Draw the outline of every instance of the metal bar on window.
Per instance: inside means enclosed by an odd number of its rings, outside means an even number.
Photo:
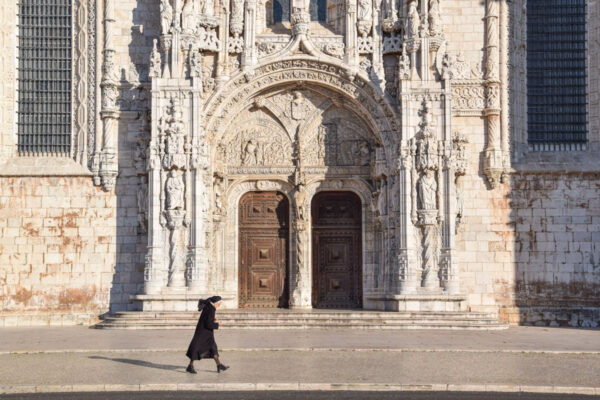
[[[587,139],[586,56],[586,0],[527,0],[527,63],[528,117],[528,142],[532,144],[553,143],[584,143]]]
[[[70,153],[71,121],[71,53],[72,33],[71,0],[20,0],[19,9],[18,112],[18,152],[23,155],[52,154],[65,155]]]

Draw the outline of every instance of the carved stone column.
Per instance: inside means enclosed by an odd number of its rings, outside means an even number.
[[[242,53],[241,62],[242,70],[246,71],[252,68],[258,62],[258,58],[256,44],[256,14],[257,0],[247,0],[245,10],[244,44],[244,48]]]
[[[118,73],[114,59],[115,55],[114,42],[115,9],[114,0],[106,0],[104,12],[104,47],[102,73],[101,90],[102,101],[101,116],[103,124],[102,150],[98,158],[98,172],[103,190],[110,191],[114,187],[118,173],[118,162],[116,150],[117,146],[117,124],[118,112],[116,103],[118,95]]]
[[[492,189],[496,188],[499,182],[503,179],[504,163],[501,144],[500,115],[500,91],[499,68],[499,28],[498,24],[499,16],[499,5],[497,0],[487,0],[486,5],[486,50],[485,73],[486,108],[484,112],[487,118],[487,142],[484,157],[484,172],[487,178],[489,184]]]
[[[305,187],[305,183],[301,173],[297,173],[296,184],[296,190],[294,193],[294,207],[295,211],[292,226],[295,238],[294,253],[294,272],[292,275],[293,284],[291,286],[290,307],[295,308],[311,308],[310,264],[309,231],[309,217],[307,193]]]
[[[345,63],[352,67],[357,67],[359,63],[358,46],[357,16],[356,14],[357,6],[357,0],[346,0],[346,21],[345,25],[346,29],[345,44]]]
[[[160,94],[158,88],[158,79],[152,79],[151,120],[151,138],[149,146],[149,153],[147,159],[148,181],[148,244],[144,274],[144,294],[154,294],[158,293],[162,290],[164,277],[163,252],[164,245],[160,220],[161,208],[161,167],[159,150],[160,144],[158,138],[158,124],[160,108],[159,105]]]
[[[198,78],[193,78],[192,100],[191,109],[193,114],[191,127],[192,143],[190,169],[191,203],[189,207],[191,211],[190,238],[187,259],[186,279],[188,288],[195,293],[205,293],[207,289],[209,257],[209,243],[207,243],[207,236],[210,228],[208,217],[210,212],[209,191],[207,183],[209,176],[209,145],[200,125],[202,75],[198,73]]]

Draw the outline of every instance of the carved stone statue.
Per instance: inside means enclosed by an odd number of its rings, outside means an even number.
[[[417,9],[417,1],[410,1],[409,5],[406,30],[406,34],[408,38],[417,38],[419,35],[420,22],[420,18],[419,13]]]
[[[243,151],[242,158],[242,166],[256,166],[258,162],[258,146],[255,141],[251,139],[246,144]]]
[[[293,92],[294,98],[291,104],[291,114],[293,119],[298,120],[303,120],[306,116],[308,109],[308,105],[306,104],[306,100],[303,95],[300,91]]]
[[[170,0],[161,0],[160,7],[161,27],[163,36],[170,33],[171,27],[173,20],[173,8],[171,4]]]
[[[184,33],[192,33],[196,31],[198,23],[198,17],[201,11],[201,5],[199,4],[199,0],[186,0],[182,12],[182,29]]]
[[[200,52],[196,50],[195,52],[190,44],[190,54],[189,59],[190,77],[202,77],[202,56]]]
[[[419,179],[417,183],[418,206],[420,210],[437,210],[437,183],[434,176],[434,171],[428,168],[423,175]]]
[[[370,150],[369,146],[367,142],[362,139],[357,145],[355,152],[355,164],[362,166],[366,166],[370,164],[371,159]]]
[[[357,16],[358,20],[362,20],[367,21],[372,19],[372,0],[358,0],[358,12]]]
[[[438,36],[442,34],[441,18],[439,0],[429,0],[429,27],[431,36]]]
[[[386,193],[387,187],[385,180],[378,181],[378,189],[376,193],[377,197],[376,202],[376,214],[379,216],[387,215],[387,197]]]
[[[165,208],[168,210],[184,210],[184,183],[181,174],[174,170],[169,171],[165,186],[166,201]]]
[[[304,185],[299,184],[297,189],[294,193],[294,198],[296,206],[296,216],[297,220],[302,221],[307,221],[308,217],[306,210],[306,196],[307,198],[306,192],[304,189]]]
[[[143,233],[147,233],[147,224],[148,202],[148,192],[147,175],[141,175],[137,194],[138,218],[139,227]]]
[[[149,68],[149,77],[160,77],[161,73],[161,58],[160,54],[158,50],[157,40],[154,38],[153,44],[153,48],[150,59]]]

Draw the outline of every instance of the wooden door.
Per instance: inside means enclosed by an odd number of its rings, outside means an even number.
[[[314,197],[311,208],[312,212],[313,274],[313,308],[340,308],[353,309],[362,307],[362,262],[361,239],[361,203],[359,198],[351,192],[321,192]]]
[[[279,192],[251,192],[244,195],[240,201],[239,208],[239,308],[251,307],[266,308],[288,307],[288,246],[289,206],[287,198]]]

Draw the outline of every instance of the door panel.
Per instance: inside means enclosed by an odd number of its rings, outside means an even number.
[[[313,225],[313,306],[317,308],[360,308],[362,303],[361,207],[359,198],[352,193],[344,192],[324,192],[316,195],[312,203]]]
[[[257,307],[264,308],[287,307],[288,303],[287,277],[288,221],[289,208],[287,198],[279,192],[252,192],[243,196],[240,201],[239,220],[239,244],[240,258],[239,279],[240,307]]]

